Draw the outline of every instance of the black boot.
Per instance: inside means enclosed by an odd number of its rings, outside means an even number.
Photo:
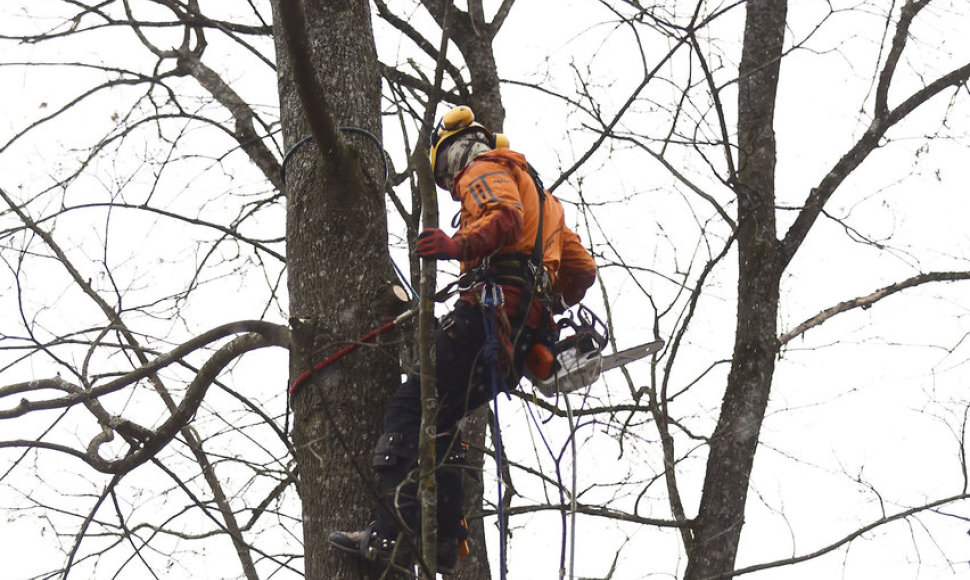
[[[354,531],[337,531],[330,534],[328,541],[334,548],[353,554],[370,561],[392,563],[398,567],[409,568],[412,563],[409,550],[404,545],[398,546],[395,539],[385,537],[371,526],[364,530]],[[438,539],[437,546],[437,572],[444,575],[451,575],[456,571],[458,564],[458,540],[453,538]]]
[[[333,547],[343,551],[356,554],[362,558],[369,561],[392,562],[397,565],[408,567],[410,563],[409,550],[404,546],[398,546],[395,539],[386,537],[377,531],[373,524],[364,530],[347,532],[343,531],[337,531],[330,534],[328,541]]]

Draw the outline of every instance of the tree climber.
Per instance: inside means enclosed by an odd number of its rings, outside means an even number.
[[[508,149],[508,140],[474,121],[472,109],[462,105],[443,115],[430,139],[430,157],[436,184],[450,191],[453,199],[461,203],[459,228],[453,237],[438,228],[427,228],[418,236],[417,249],[421,258],[460,260],[462,275],[471,282],[460,294],[454,309],[440,320],[435,336],[437,396],[438,573],[451,573],[457,564],[459,540],[468,535],[462,521],[461,466],[464,458],[457,426],[460,419],[494,397],[490,373],[496,365],[504,375],[499,382],[503,391],[514,388],[522,375],[525,356],[535,344],[550,345],[556,338],[554,315],[579,302],[596,277],[596,265],[577,234],[566,227],[561,202],[541,188],[541,183],[523,155]],[[419,375],[415,371],[391,396],[372,463],[380,475],[383,503],[375,522],[364,531],[332,533],[329,540],[334,547],[372,559],[389,559],[393,553],[397,562],[406,562],[397,556],[418,545],[420,507],[416,499],[416,463],[421,412]],[[496,325],[486,324],[481,304],[484,291],[505,299],[495,311]],[[485,364],[482,352],[492,326],[499,336],[498,365]],[[415,535],[394,550],[403,533]]]

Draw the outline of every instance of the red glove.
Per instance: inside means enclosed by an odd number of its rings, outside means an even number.
[[[427,228],[418,236],[417,245],[417,250],[420,257],[432,259],[459,259],[461,255],[461,245],[454,239],[438,228]]]

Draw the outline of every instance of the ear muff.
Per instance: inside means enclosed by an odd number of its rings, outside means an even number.
[[[440,127],[447,131],[453,131],[468,127],[474,122],[475,118],[474,114],[470,107],[462,105],[454,108],[445,113],[442,117],[439,123]]]

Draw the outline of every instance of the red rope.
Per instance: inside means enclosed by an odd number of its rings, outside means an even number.
[[[288,392],[291,397],[296,393],[301,384],[307,380],[314,372],[320,371],[339,359],[363,345],[372,341],[377,337],[395,328],[395,326],[413,315],[414,310],[406,312],[378,328],[371,331],[356,342],[350,344],[342,348],[322,361],[318,362],[298,376],[289,388]]]

